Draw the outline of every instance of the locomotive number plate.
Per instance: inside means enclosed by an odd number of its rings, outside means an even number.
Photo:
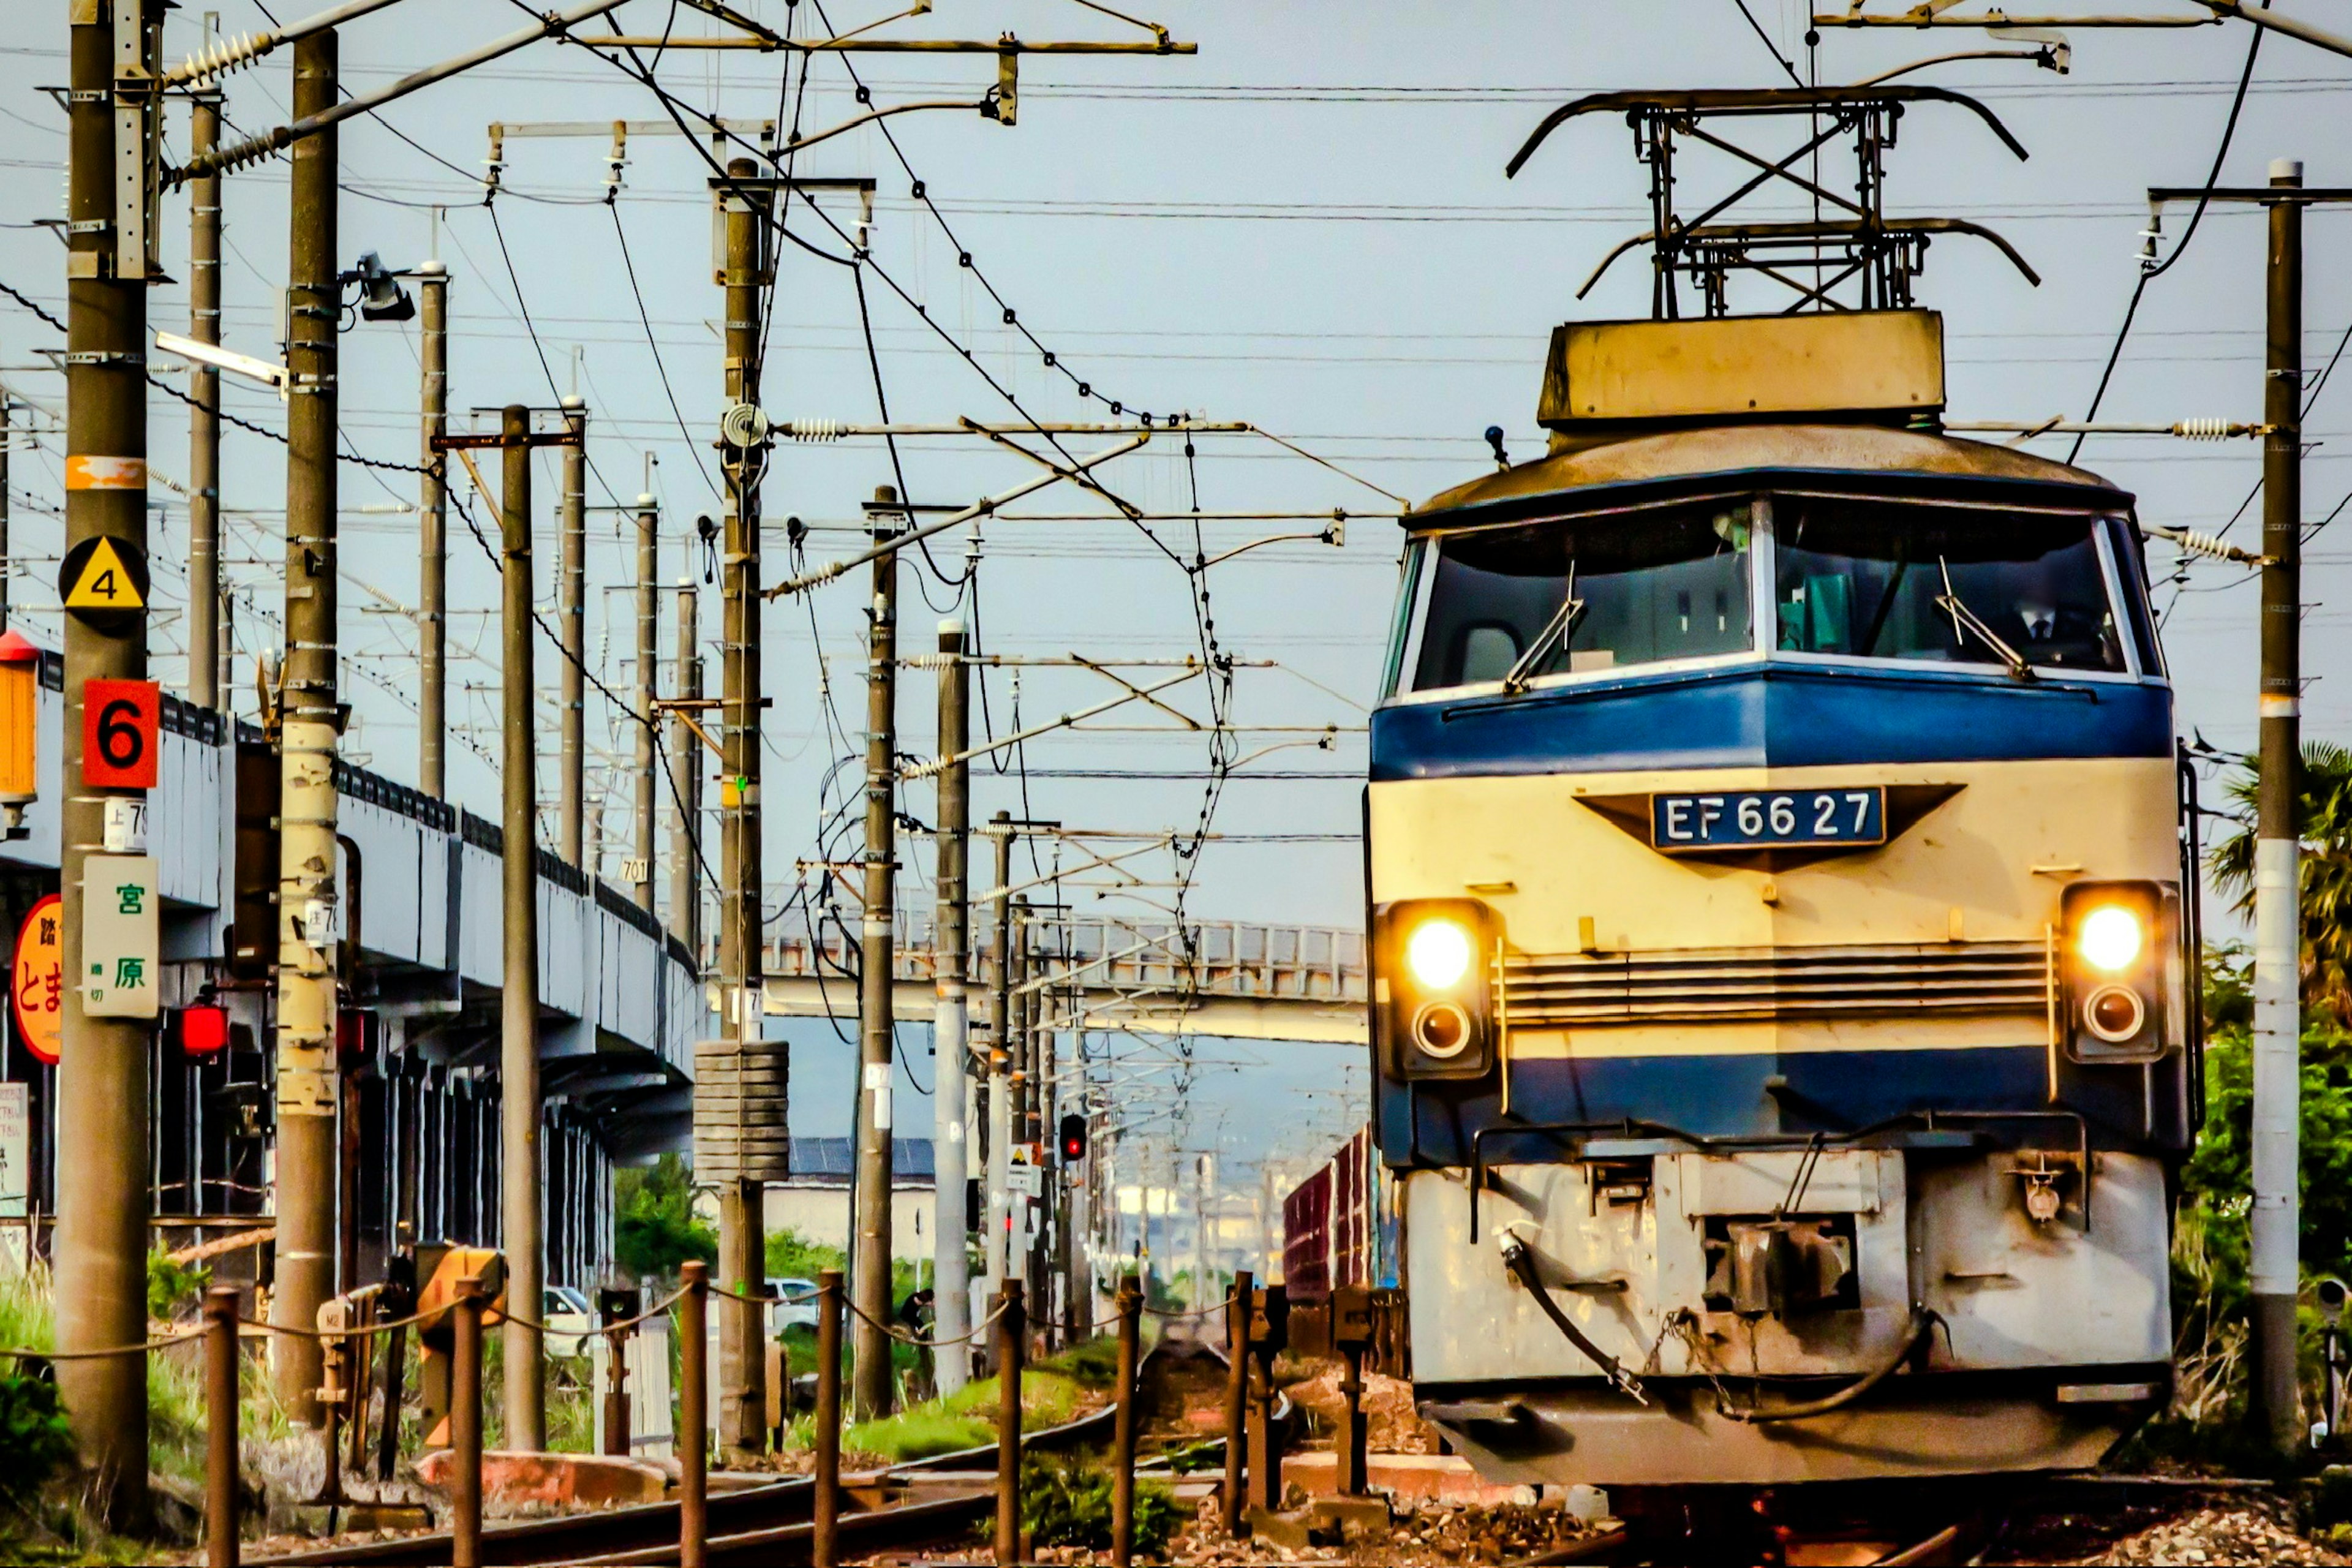
[[[1878,845],[1885,840],[1885,791],[1881,785],[1853,788],[1778,791],[1734,791],[1708,794],[1659,794],[1651,795],[1652,837],[1654,848],[1668,854],[1778,847]]]

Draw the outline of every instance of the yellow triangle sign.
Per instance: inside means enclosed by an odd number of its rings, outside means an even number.
[[[146,605],[139,584],[122,560],[110,538],[100,537],[62,601],[67,610],[98,611],[142,609]]]

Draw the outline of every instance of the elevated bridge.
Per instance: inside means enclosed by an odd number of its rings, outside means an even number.
[[[361,768],[339,764],[346,1145],[358,1165],[348,1177],[362,1259],[380,1254],[394,1235],[497,1243],[498,1075],[503,930],[499,826]],[[155,1212],[191,1220],[261,1215],[266,1198],[264,1151],[273,1102],[272,963],[278,946],[277,758],[258,731],[165,695],[157,785],[149,795],[148,844],[160,873],[163,1024],[153,1053]],[[621,891],[538,849],[539,976],[551,1281],[585,1284],[602,1259],[612,1163],[685,1142],[693,1044],[707,1018],[694,955]],[[26,812],[26,837],[0,843],[0,914],[12,936],[35,900],[58,889],[63,707],[61,659],[48,653],[39,671],[38,797]],[[31,1209],[54,1213],[53,1072],[29,1054],[12,1020],[0,1052],[0,1079],[27,1083],[33,1126]],[[204,1001],[226,1008],[230,1047],[200,1058],[179,1050],[172,1013]]]
[[[1033,973],[1047,997],[1046,1026],[1051,1028],[1352,1045],[1367,1042],[1364,934],[1352,929],[1223,922],[1131,922],[1097,919],[1032,921]],[[829,921],[788,931],[769,944],[764,1007],[773,1016],[854,1018],[856,1012],[856,939],[844,923]],[[895,1013],[900,1021],[929,1021],[935,1011],[937,964],[929,917],[899,911],[893,959]],[[976,1017],[993,979],[983,925],[971,984]]]

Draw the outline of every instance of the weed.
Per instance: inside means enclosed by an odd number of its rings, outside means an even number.
[[[1108,1468],[1097,1463],[1059,1456],[1032,1455],[1023,1464],[1021,1481],[1021,1520],[1034,1544],[1103,1549],[1112,1545],[1112,1483]],[[1181,1517],[1171,1489],[1147,1481],[1136,1487],[1133,1513],[1134,1546],[1139,1554],[1154,1558],[1162,1552]]]

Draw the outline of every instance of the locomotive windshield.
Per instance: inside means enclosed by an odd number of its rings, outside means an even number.
[[[2122,672],[2127,667],[2095,536],[2095,519],[1948,512],[1790,498],[1775,501],[1775,647],[1784,651],[1937,662],[2010,662],[2011,655],[2033,667]]]
[[[1501,683],[1507,692],[1537,680],[1679,661],[1782,655],[2123,673],[2130,669],[2120,613],[2137,629],[2143,667],[2156,668],[2128,547],[2111,541],[2124,600],[2119,612],[2101,534],[2114,525],[2101,517],[1782,495],[1760,501],[1720,502],[1444,534],[1414,542],[1397,651],[1403,690],[1425,691]]]
[[[1752,530],[1748,505],[1647,518],[1636,528],[1619,518],[1451,536],[1440,542],[1412,689],[1426,689],[1583,671],[1748,651],[1752,641],[1748,563]]]

